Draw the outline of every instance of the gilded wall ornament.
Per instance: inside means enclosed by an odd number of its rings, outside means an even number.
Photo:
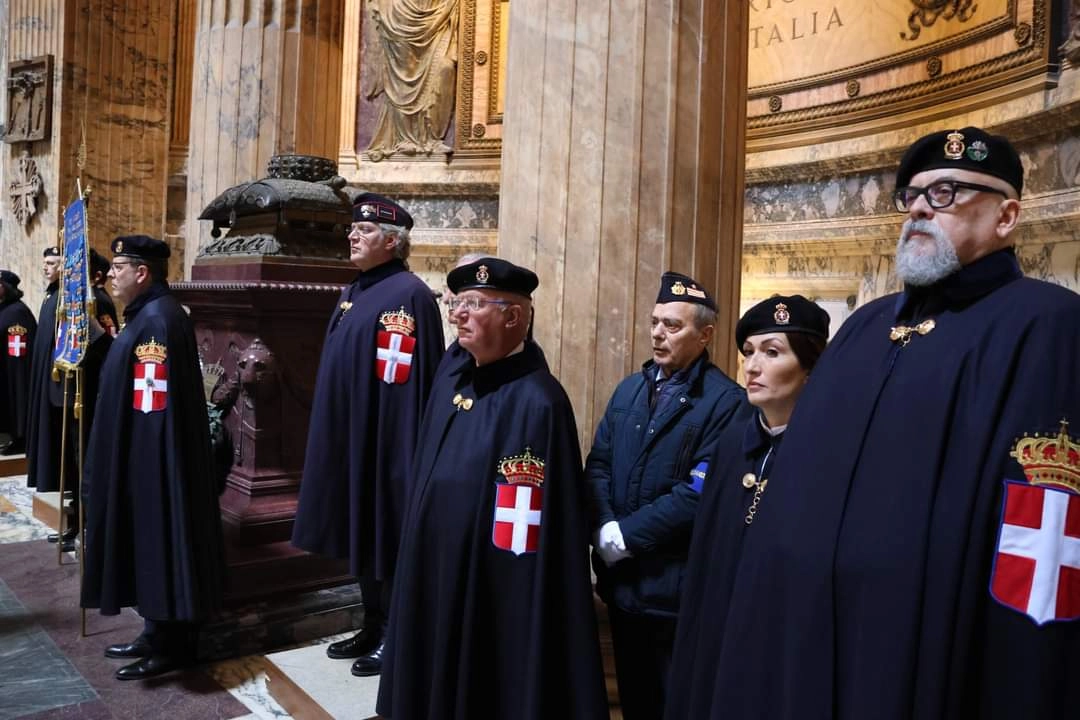
[[[909,14],[908,21],[909,32],[901,31],[900,38],[913,41],[918,39],[923,28],[928,28],[934,25],[939,18],[946,20],[957,19],[961,22],[966,22],[972,17],[976,9],[975,0],[911,0],[914,10]]]
[[[15,219],[25,228],[37,211],[37,198],[43,190],[43,180],[37,168],[36,163],[27,150],[23,150],[18,162],[18,166],[14,179],[9,184],[9,197]]]

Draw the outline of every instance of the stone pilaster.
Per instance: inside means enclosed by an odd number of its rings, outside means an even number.
[[[209,241],[209,226],[196,220],[202,210],[224,189],[263,176],[272,154],[297,153],[333,158],[338,156],[344,0],[301,0],[285,3],[253,3],[242,0],[199,0],[196,24],[186,210],[186,268],[190,268],[198,249]]]
[[[690,273],[717,295],[722,309],[712,354],[720,366],[733,371],[736,359],[731,335],[738,309],[743,190],[743,157],[746,96],[747,12],[744,0],[639,0],[621,4],[608,0],[514,0],[511,5],[507,108],[503,147],[499,253],[536,269],[542,281],[536,297],[536,333],[553,368],[572,398],[585,444],[615,384],[650,355],[647,317],[654,303],[660,274],[669,268]]]

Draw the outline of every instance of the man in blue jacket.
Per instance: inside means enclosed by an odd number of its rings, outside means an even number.
[[[620,699],[626,720],[661,718],[662,714],[681,586],[694,519],[712,447],[723,430],[748,410],[744,390],[711,363],[707,350],[718,317],[714,299],[690,277],[669,271],[662,276],[660,290],[650,319],[653,359],[618,385],[598,427],[585,468],[594,497],[592,524],[597,591],[608,606]]]

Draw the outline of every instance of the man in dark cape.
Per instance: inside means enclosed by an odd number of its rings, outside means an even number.
[[[102,368],[97,412],[89,440],[84,486],[87,520],[83,607],[98,608],[106,615],[117,614],[122,607],[135,606],[145,622],[145,632],[133,642],[108,647],[106,657],[141,659],[116,671],[119,679],[141,679],[166,672],[193,660],[195,628],[220,606],[223,576],[223,551],[217,489],[213,477],[208,418],[192,323],[165,283],[169,246],[143,235],[115,238],[112,278],[115,296],[125,304],[125,328],[113,342]]]
[[[20,279],[18,275],[8,270],[0,270],[0,332],[4,335],[5,347],[0,363],[0,432],[8,434],[12,441],[0,451],[3,456],[24,453],[29,411],[31,379],[31,351],[36,333],[37,323],[31,311],[22,300],[23,292],[19,287]]]
[[[394,720],[500,718],[534,720],[608,717],[587,557],[586,493],[573,411],[563,388],[552,376],[536,344],[526,339],[531,307],[529,296],[539,281],[532,272],[495,258],[484,258],[450,272],[460,343],[471,354],[441,375],[428,403],[414,470],[414,490],[404,525],[386,658],[377,707],[380,716]]]
[[[334,659],[356,658],[352,670],[357,676],[377,675],[381,667],[385,626],[403,516],[409,494],[409,473],[422,413],[444,346],[439,308],[429,287],[406,268],[412,217],[392,200],[368,192],[355,200],[353,228],[349,235],[352,262],[362,271],[342,293],[325,335],[310,419],[305,463],[292,539],[296,547],[332,557],[349,559],[350,572],[359,579],[365,609],[364,628],[351,638],[328,645],[327,654]]]
[[[1080,449],[1075,438],[1080,417],[1080,296],[1064,288],[1023,277],[1008,238],[1018,220],[1024,169],[1009,141],[974,127],[924,136],[906,152],[897,175],[896,208],[909,214],[897,250],[897,274],[907,283],[904,292],[871,302],[848,319],[824,355],[798,405],[739,568],[727,613],[713,698],[714,718],[880,719],[1013,718],[1032,720],[1080,717],[1080,581]]]
[[[32,373],[30,399],[30,414],[27,436],[28,484],[39,492],[57,492],[60,488],[61,443],[64,436],[63,424],[64,385],[62,372],[53,381],[56,323],[56,309],[59,298],[60,267],[62,259],[58,249],[51,247],[43,251],[43,265],[47,288],[38,316],[39,325],[32,352]],[[114,304],[100,288],[93,287],[99,324],[91,327],[91,341],[83,358],[81,395],[82,399],[81,426],[73,411],[76,389],[73,377],[68,381],[67,414],[67,451],[64,455],[65,491],[72,491],[71,519],[66,522],[62,539],[67,549],[71,549],[78,529],[80,494],[77,490],[80,439],[76,429],[81,427],[84,441],[88,438],[96,397],[100,368],[113,337],[102,330],[106,324],[117,327]],[[108,262],[91,250],[91,269],[100,268],[99,259],[108,271]],[[51,543],[61,539],[60,533],[48,536]]]

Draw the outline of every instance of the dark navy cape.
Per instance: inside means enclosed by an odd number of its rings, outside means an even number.
[[[403,517],[409,493],[409,472],[424,406],[444,348],[440,313],[429,287],[396,259],[359,275],[344,291],[329,323],[322,350],[310,420],[304,468],[292,540],[295,547],[335,558],[349,558],[351,573],[357,577],[373,572],[378,580],[392,579]],[[407,381],[387,383],[376,373],[377,334],[385,329],[379,316],[403,308],[415,321],[415,342]],[[346,311],[342,303],[353,303]]]
[[[727,429],[714,446],[709,463],[710,472],[705,481],[692,536],[678,617],[664,716],[672,720],[712,717],[712,696],[716,680],[715,676],[726,616],[720,609],[727,607],[745,536],[754,529],[746,521],[755,493],[754,488],[746,488],[741,479],[750,472],[758,479],[769,478],[785,433],[772,436],[765,431],[756,412],[743,424]],[[758,511],[769,501],[767,484],[759,499]],[[716,717],[723,716],[718,708]]]
[[[29,424],[27,434],[28,486],[43,492],[59,491],[60,481],[60,446],[64,436],[62,407],[64,403],[64,384],[62,370],[57,381],[52,380],[56,325],[55,312],[58,300],[57,283],[49,285],[39,313],[39,324],[33,348]],[[82,426],[84,440],[88,439],[96,401],[101,366],[113,338],[109,333],[91,330],[92,338],[82,361]],[[77,460],[78,437],[74,435],[77,421],[69,411],[67,429],[70,451],[66,457],[65,490],[74,489],[78,470]],[[95,287],[98,319],[104,331],[108,326],[103,321],[106,317],[114,329],[118,326],[113,303],[100,288]],[[67,403],[69,410],[74,404],[76,392],[74,374],[70,374]]]
[[[608,717],[589,570],[585,487],[574,414],[563,388],[550,373],[537,345],[528,341],[523,351],[477,369],[470,357],[444,375],[433,389],[422,428],[415,469],[416,484],[405,523],[377,708],[380,715],[395,720],[505,718],[536,720]],[[544,462],[540,524],[535,551],[519,554],[496,547],[493,534],[497,485],[507,486],[498,466],[503,458],[522,455],[527,450]],[[473,401],[468,410],[453,400]]]
[[[726,618],[716,671],[711,717],[815,720],[989,718],[1080,718],[1080,621],[1038,623],[993,598],[990,592],[1006,480],[1026,481],[1010,452],[1023,434],[1057,434],[1062,419],[1070,420],[1074,439],[1080,418],[1080,296],[1068,289],[1022,277],[1012,249],[988,255],[933,287],[875,300],[849,318],[820,360],[796,408],[761,509],[746,539],[729,606],[713,609]],[[926,335],[915,334],[906,346],[889,340],[892,326],[911,326],[931,317],[937,326]],[[1063,584],[1075,603],[1077,587]]]
[[[7,301],[0,306],[0,336],[3,340],[3,349],[0,353],[0,432],[5,432],[16,438],[25,438],[28,424],[31,376],[32,351],[36,335],[37,323],[31,310],[21,299]],[[9,348],[9,329],[16,326],[24,328],[27,332],[22,337],[26,344],[19,357],[11,356]]]
[[[123,607],[136,605],[141,616],[156,620],[197,621],[207,618],[221,603],[224,564],[220,510],[212,469],[208,418],[193,325],[181,306],[164,284],[155,284],[125,308],[126,325],[113,342],[102,367],[96,419],[91,429],[83,487],[87,519],[87,540],[82,606],[101,609],[102,614],[115,614]],[[167,392],[164,409],[145,412],[134,408],[135,348],[152,340],[166,347]]]

